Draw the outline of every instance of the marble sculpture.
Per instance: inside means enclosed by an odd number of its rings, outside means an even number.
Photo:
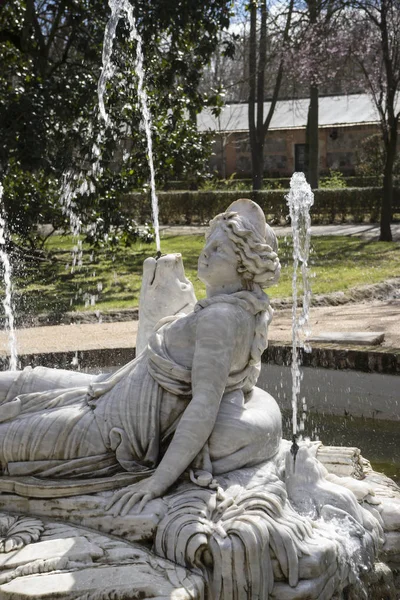
[[[366,594],[368,575],[392,591],[394,578],[386,566],[376,566],[389,524],[397,534],[400,499],[396,485],[374,478],[371,470],[355,450],[348,453],[326,449],[319,443],[304,443],[294,457],[289,443],[282,440],[281,413],[273,397],[256,386],[272,311],[264,288],[276,282],[280,272],[276,238],[259,206],[249,200],[238,200],[212,221],[198,265],[198,276],[206,284],[207,298],[196,302],[192,286],[185,277],[180,254],[146,260],[140,303],[140,327],[136,359],[111,374],[92,375],[40,367],[0,374],[0,511],[0,579],[0,598],[207,598],[211,600],[339,598],[344,588]],[[397,542],[386,553],[393,562],[400,558]],[[337,465],[345,466],[352,477],[337,477]]]

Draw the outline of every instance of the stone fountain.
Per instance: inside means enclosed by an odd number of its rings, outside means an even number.
[[[199,262],[199,278],[206,284],[207,298],[197,301],[178,254],[145,260],[140,303],[140,318],[136,359],[110,374],[92,375],[43,367],[0,373],[0,598],[92,600],[164,599],[177,600],[379,600],[396,598],[393,573],[400,565],[400,490],[392,481],[374,472],[357,449],[324,447],[320,442],[291,443],[282,439],[281,413],[273,397],[256,386],[272,314],[265,288],[277,281],[280,271],[276,238],[259,207],[251,200],[238,200],[212,221]],[[137,43],[138,94],[142,108],[151,177],[152,201],[158,251],[159,245],[150,115],[147,109],[141,44],[129,2],[110,0],[111,14],[105,37],[102,75],[99,82],[100,111],[107,125],[103,96],[109,76],[113,38],[122,13],[127,13],[131,40]]]
[[[281,436],[281,414],[274,399],[256,386],[272,311],[263,289],[277,280],[280,270],[276,239],[260,208],[250,200],[238,200],[212,221],[199,262],[199,276],[206,285],[207,297],[197,302],[190,282],[186,279],[180,254],[146,261],[141,296],[140,346],[136,359],[111,374],[92,375],[39,367],[0,374],[0,458],[3,475],[0,479],[0,598],[132,599],[151,598],[228,600],[373,599],[396,598],[392,571],[400,562],[400,493],[395,483],[375,473],[355,448],[327,448],[319,442],[300,442],[297,453]]]

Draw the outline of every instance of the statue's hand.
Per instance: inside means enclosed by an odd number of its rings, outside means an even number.
[[[155,480],[154,476],[147,479],[123,488],[115,493],[110,500],[106,507],[106,511],[111,509],[114,516],[120,515],[125,516],[131,509],[135,505],[139,503],[138,507],[135,511],[135,513],[140,513],[146,504],[151,500],[160,496],[165,491],[163,487]]]

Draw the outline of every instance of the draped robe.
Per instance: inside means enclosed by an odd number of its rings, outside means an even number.
[[[35,369],[26,369],[19,375],[10,389],[5,402],[0,408],[0,458],[3,474],[12,476],[33,475],[40,477],[106,477],[122,471],[135,472],[148,471],[156,466],[179,421],[192,395],[190,367],[182,366],[172,359],[165,342],[165,332],[176,317],[162,320],[150,337],[147,349],[135,359],[110,375],[82,376],[82,385],[67,387],[68,371],[64,378],[58,375],[62,385],[55,389],[42,390],[42,381],[53,371],[57,381],[57,371],[39,367]],[[264,331],[257,343],[261,352],[266,345],[267,329],[271,316],[268,299],[265,294],[242,291],[234,294],[217,296],[197,303],[195,312],[206,311],[208,306],[217,302],[226,302],[255,315],[258,330]],[[250,391],[256,381],[260,366],[250,355],[243,371],[229,373],[224,392],[236,390]],[[167,431],[160,432],[160,406],[167,395],[174,397],[178,409],[176,418]]]

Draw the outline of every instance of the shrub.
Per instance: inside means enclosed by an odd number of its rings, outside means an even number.
[[[159,200],[160,222],[166,224],[202,224],[206,223],[217,214],[224,211],[230,203],[241,197],[248,197],[258,203],[263,209],[269,222],[275,224],[284,223],[287,219],[288,212],[285,198],[287,190],[264,190],[256,192],[248,191],[242,192],[227,190],[220,191],[210,190],[208,191],[160,192],[158,196]],[[327,223],[342,222],[349,219],[360,223],[365,220],[378,221],[382,192],[382,188],[378,187],[361,188],[319,189],[314,191],[315,198],[311,213],[314,223]],[[124,200],[125,211],[139,222],[151,221],[151,211],[149,198],[142,194],[133,193],[126,196]],[[394,206],[400,206],[400,189],[395,187]]]
[[[384,171],[385,159],[386,153],[381,133],[376,133],[366,138],[361,142],[357,157],[358,159],[358,163],[356,169],[356,174],[363,176],[369,176],[382,177]],[[400,174],[400,155],[396,156],[393,172],[396,176]]]
[[[347,184],[343,174],[339,171],[331,169],[329,176],[321,179],[320,184],[320,188],[325,189],[331,189],[346,188]]]

